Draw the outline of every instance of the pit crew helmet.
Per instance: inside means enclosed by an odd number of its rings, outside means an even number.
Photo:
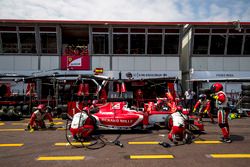
[[[216,83],[212,85],[210,89],[212,93],[215,93],[220,91],[223,90],[223,85],[220,83]]]
[[[44,104],[40,104],[37,106],[37,110],[38,109],[42,111],[44,111],[45,107],[46,108]]]
[[[169,101],[173,101],[174,99],[171,93],[169,92],[168,92],[165,94],[167,98]]]
[[[183,108],[180,104],[179,106],[178,104],[177,109],[176,111],[181,112],[183,111]]]
[[[203,100],[202,101],[206,99],[206,95],[204,94],[200,94],[199,97],[199,99]]]

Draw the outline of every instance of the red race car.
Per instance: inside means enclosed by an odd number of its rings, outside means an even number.
[[[128,107],[127,102],[121,101],[123,102],[108,102],[105,104],[93,108],[85,107],[84,109],[81,103],[73,102],[67,106],[71,106],[68,111],[68,115],[72,120],[70,130],[74,138],[76,139],[88,137],[93,131],[97,129],[122,130],[143,129],[147,129],[156,125],[164,125],[167,129],[171,129],[172,123],[172,119],[171,117],[172,111],[166,110],[167,111],[161,110],[158,111],[152,106],[155,105],[152,101],[147,104],[146,103],[143,111],[139,111]],[[188,121],[195,125],[197,130],[204,131],[204,127],[202,123],[198,122],[195,117],[190,117],[192,121]]]

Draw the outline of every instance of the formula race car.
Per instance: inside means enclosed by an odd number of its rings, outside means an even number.
[[[70,102],[72,103],[67,105],[70,106],[68,111],[67,116],[71,120],[70,131],[75,140],[81,140],[88,137],[92,132],[98,129],[119,130],[147,129],[156,125],[164,125],[167,129],[171,129],[172,124],[172,120],[171,115],[172,111],[166,110],[167,111],[162,110],[158,111],[151,107],[151,110],[148,109],[151,104],[147,104],[145,108],[141,111],[134,108],[129,108],[127,102],[121,101],[123,102],[108,102],[102,105],[94,107],[83,107],[81,103],[75,102]],[[204,125],[198,121],[196,117],[190,116],[190,121],[199,131],[204,131]]]

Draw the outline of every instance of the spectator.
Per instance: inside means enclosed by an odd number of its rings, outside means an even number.
[[[185,96],[187,108],[189,108],[192,112],[193,107],[194,99],[195,92],[194,92],[190,89],[189,89],[185,92]]]

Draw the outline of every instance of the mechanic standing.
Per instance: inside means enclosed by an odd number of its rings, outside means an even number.
[[[46,128],[45,121],[43,120],[48,119],[50,123],[50,127],[53,127],[54,125],[52,117],[50,113],[46,112],[46,106],[43,104],[39,104],[36,111],[32,113],[28,126],[28,130],[29,128],[30,132],[33,132],[34,130],[38,130],[38,128]]]
[[[211,123],[214,123],[214,120],[212,115],[210,111],[211,109],[211,104],[210,106],[211,101],[208,99],[207,98],[205,94],[201,94],[199,95],[199,99],[196,103],[193,110],[193,112],[194,114],[197,110],[198,109],[199,118],[197,119],[200,121],[202,121],[203,115],[207,113],[211,120]]]
[[[225,93],[225,92],[221,91],[223,90],[223,87],[221,83],[216,83],[212,85],[210,89],[212,94],[212,97],[216,100],[215,103],[216,103],[215,105],[218,111],[217,113],[218,119],[218,124],[221,130],[223,135],[222,140],[223,142],[227,143],[231,143],[229,128],[228,119],[229,109],[227,105],[228,99]]]
[[[176,112],[177,108],[176,102],[171,93],[169,92],[165,93],[165,94],[167,98],[167,106],[171,109],[169,110],[173,113]]]

